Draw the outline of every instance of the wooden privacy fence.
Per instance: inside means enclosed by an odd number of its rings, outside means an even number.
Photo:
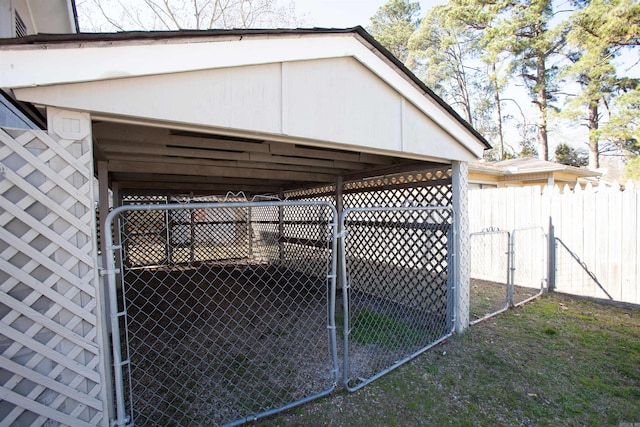
[[[479,231],[490,227],[494,229],[509,230],[530,226],[543,226],[549,234],[551,247],[549,271],[551,286],[557,291],[578,295],[640,304],[640,226],[639,222],[640,202],[638,189],[629,181],[622,192],[617,188],[592,187],[589,183],[584,190],[579,186],[572,190],[566,185],[562,190],[557,187],[525,187],[473,190],[469,194],[470,231]]]

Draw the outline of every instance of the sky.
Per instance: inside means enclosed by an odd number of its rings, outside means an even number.
[[[388,0],[294,0],[297,15],[303,19],[305,26],[314,27],[341,28],[348,28],[360,25],[364,27],[368,26],[371,18],[376,12]],[[438,4],[446,3],[446,0],[419,0],[421,7],[420,16],[422,16],[432,7]]]

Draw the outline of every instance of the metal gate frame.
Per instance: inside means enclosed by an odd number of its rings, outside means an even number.
[[[127,315],[127,308],[125,304],[120,311],[118,297],[118,282],[117,275],[122,272],[116,265],[116,260],[122,260],[122,244],[114,244],[114,231],[119,233],[119,225],[115,222],[119,215],[126,211],[168,210],[179,208],[188,209],[246,208],[250,210],[256,208],[278,207],[281,212],[283,207],[321,207],[329,210],[331,218],[327,219],[326,224],[330,227],[329,244],[331,252],[330,270],[327,276],[329,283],[327,307],[328,313],[328,321],[327,327],[330,355],[332,364],[331,371],[334,378],[331,387],[318,393],[310,395],[282,406],[251,415],[226,424],[227,426],[237,425],[275,414],[329,394],[335,390],[339,380],[339,373],[335,317],[336,298],[338,218],[335,207],[330,203],[319,201],[269,201],[265,202],[197,203],[177,205],[173,204],[141,205],[122,206],[112,210],[106,218],[105,242],[107,255],[105,268],[101,273],[107,277],[108,297],[112,341],[113,375],[115,394],[115,418],[112,425],[121,426],[133,425],[132,413],[127,413],[125,389],[125,376],[130,374],[130,363],[128,350],[124,353],[128,356],[123,360],[122,356],[121,325],[124,325],[126,333]]]
[[[455,302],[454,292],[456,280],[452,259],[455,254],[455,213],[451,207],[443,207],[406,206],[402,207],[370,207],[345,209],[340,215],[340,226],[339,243],[341,264],[340,266],[343,300],[343,387],[351,393],[358,390],[375,380],[408,362],[452,336],[455,330]],[[368,378],[358,378],[359,383],[354,386],[349,385],[351,379],[349,369],[350,356],[349,349],[351,329],[351,322],[353,313],[351,309],[351,288],[347,270],[346,251],[347,247],[346,242],[349,232],[347,225],[347,218],[351,213],[384,212],[412,212],[419,217],[425,213],[437,211],[450,211],[450,223],[447,223],[447,273],[445,313],[445,322],[449,327],[444,334],[397,360]],[[413,223],[407,228],[420,229],[439,224],[427,224]]]
[[[507,285],[506,290],[506,304],[495,311],[488,313],[482,317],[471,322],[470,325],[476,324],[514,307],[519,307],[537,298],[548,291],[548,251],[549,247],[548,242],[548,236],[542,226],[531,226],[511,230],[510,232],[491,227],[478,232],[471,233],[470,236],[486,234],[506,233],[508,237],[507,264],[506,281]],[[535,294],[528,296],[520,301],[515,301],[516,274],[519,268],[516,261],[521,259],[516,257],[520,251],[517,245],[517,240],[518,236],[525,232],[539,232],[538,237],[545,239],[540,245],[542,252],[542,259],[539,260],[542,273],[540,280],[540,288]]]
[[[512,307],[517,307],[525,304],[539,297],[548,290],[548,253],[549,247],[548,240],[548,236],[543,227],[539,226],[532,226],[515,229],[511,232],[511,264],[510,284],[511,288],[509,300]],[[540,287],[538,292],[520,301],[516,302],[514,300],[515,277],[518,266],[517,262],[519,258],[515,258],[519,251],[516,247],[517,241],[517,237],[524,232],[533,232],[531,231],[539,232],[537,237],[545,240],[541,243],[542,252],[541,250],[542,258],[539,260],[542,274],[537,280],[540,279]]]
[[[500,250],[505,249],[504,255],[506,258],[506,265],[502,266],[503,268],[505,289],[504,298],[504,304],[496,310],[486,313],[481,317],[469,322],[470,326],[474,325],[509,309],[511,305],[511,289],[510,285],[512,272],[512,256],[513,250],[511,232],[490,227],[478,232],[470,233],[471,261],[472,266],[475,258],[473,251],[473,242],[474,236],[491,236],[506,235],[506,248],[498,248],[498,253],[501,254]],[[471,308],[472,300],[470,295],[470,310]]]

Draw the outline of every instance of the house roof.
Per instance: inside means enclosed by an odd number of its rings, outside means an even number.
[[[586,169],[557,163],[534,158],[519,158],[515,159],[510,159],[497,162],[472,162],[469,166],[470,170],[484,172],[490,174],[507,175],[552,172],[569,172],[580,177],[592,177],[601,175],[601,173],[596,171]]]
[[[489,149],[493,148],[486,139],[451,107],[428,87],[399,60],[363,28],[359,26],[345,29],[325,28],[299,29],[240,29],[218,30],[151,31],[147,32],[141,31],[109,33],[79,33],[77,15],[74,2],[72,1],[73,24],[78,34],[39,34],[17,39],[0,39],[0,45],[50,44],[75,42],[97,42],[171,39],[188,37],[193,38],[224,37],[242,36],[294,34],[300,35],[311,34],[335,34],[356,33],[370,44],[428,96],[434,100]]]
[[[241,184],[254,177],[277,186],[290,188],[296,181],[330,182],[338,176],[369,176],[423,168],[429,165],[476,160],[489,145],[485,139],[359,26],[349,29],[224,30],[55,35],[38,35],[15,40],[0,40],[0,86],[19,100],[37,106],[89,113],[93,121],[96,158],[108,162],[112,178],[134,187],[157,185],[159,175],[171,175],[163,179],[188,183],[216,180],[216,184]]]

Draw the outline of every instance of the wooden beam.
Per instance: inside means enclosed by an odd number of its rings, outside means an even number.
[[[162,145],[182,147],[201,148],[210,148],[222,150],[243,152],[247,151],[254,152],[269,152],[269,145],[260,140],[253,142],[245,141],[238,141],[226,138],[185,136],[186,135],[173,135],[169,129],[119,124],[112,124],[100,123],[94,125],[93,133],[100,143],[104,141],[114,141],[145,144],[146,145]]]
[[[127,173],[120,173],[112,173],[114,180],[121,181],[130,181],[166,182],[169,183],[173,182],[188,183],[201,183],[216,184],[222,182],[222,179],[218,177],[202,176],[182,176],[162,174]],[[252,179],[240,178],[234,178],[233,181],[234,184],[249,186],[259,186],[276,187],[283,185],[284,181],[273,180],[269,179],[257,181]],[[229,182],[231,179],[225,179],[224,182]]]
[[[138,143],[130,143],[125,141],[103,140],[99,146],[101,150],[107,158],[115,158],[119,155],[124,156],[134,154],[177,157],[200,159],[225,160],[240,160],[287,165],[315,166],[343,171],[360,170],[367,168],[362,163],[338,160],[330,160],[273,155],[268,153],[250,152],[245,153],[224,151],[169,147],[158,144],[147,145]],[[140,156],[135,158],[140,161]]]
[[[110,154],[124,153],[125,154],[145,154],[169,156],[226,160],[249,160],[251,155],[247,152],[233,152],[221,150],[171,147],[158,144],[142,144],[138,142],[106,140],[102,140],[99,144],[102,151],[108,158]]]
[[[200,165],[180,165],[168,163],[156,163],[131,161],[109,160],[109,170],[115,172],[131,172],[158,173],[174,175],[195,175],[225,177],[264,179],[273,179],[289,181],[322,182],[328,182],[333,181],[334,175],[328,174],[291,171],[267,170],[252,169],[228,167],[216,167]]]
[[[385,175],[389,175],[410,172],[420,172],[432,169],[436,166],[441,169],[444,165],[437,164],[430,162],[422,162],[414,160],[386,167],[371,168],[365,171],[347,174],[343,177],[345,182]]]
[[[269,142],[270,150],[271,154],[279,155],[303,157],[311,158],[337,160],[351,162],[362,162],[366,159],[366,163],[385,165],[391,164],[393,162],[390,157],[368,154],[338,150],[303,147],[299,145],[279,142]]]
[[[142,162],[157,162],[170,164],[191,165],[198,165],[214,167],[229,167],[253,169],[278,170],[308,172],[328,174],[336,174],[342,172],[342,169],[336,169],[293,165],[270,163],[226,160],[212,160],[193,158],[187,158],[171,157],[148,155],[139,155],[135,157],[135,161]],[[109,160],[131,161],[133,157],[129,154],[119,153],[109,155]]]
[[[250,153],[250,160],[253,161],[278,163],[279,164],[298,165],[315,166],[345,170],[361,170],[367,167],[366,166],[358,162],[327,160],[315,158],[303,157],[296,157],[275,155],[260,153]]]
[[[278,187],[260,186],[249,186],[242,184],[236,184],[232,182],[227,183],[223,182],[215,184],[207,183],[172,183],[149,181],[121,181],[120,185],[123,190],[151,190],[166,191],[170,193],[198,192],[205,193],[218,193],[225,194],[229,191],[242,191],[256,193],[278,193]]]

